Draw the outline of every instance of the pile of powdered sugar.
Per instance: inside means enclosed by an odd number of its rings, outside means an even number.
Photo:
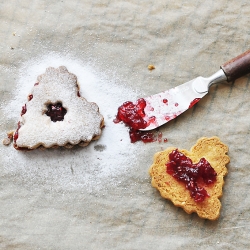
[[[120,183],[122,176],[125,178],[126,172],[137,164],[137,158],[141,150],[141,142],[134,144],[130,143],[128,129],[122,124],[114,124],[113,121],[117,112],[117,108],[125,101],[130,100],[135,100],[140,95],[136,91],[128,88],[125,83],[113,77],[110,79],[107,75],[101,74],[85,63],[69,56],[63,56],[53,53],[49,55],[31,60],[23,64],[20,69],[18,79],[12,95],[14,98],[9,103],[1,104],[1,108],[4,113],[4,119],[14,119],[18,121],[20,114],[21,108],[27,101],[27,97],[36,81],[38,76],[44,73],[47,67],[53,67],[66,66],[68,70],[77,76],[81,95],[89,101],[97,103],[105,121],[105,127],[99,140],[92,142],[85,148],[62,149],[36,150],[25,152],[15,150],[11,145],[7,147],[0,147],[1,154],[3,159],[4,167],[3,175],[13,176],[16,182],[31,188],[41,187],[50,188],[61,190],[77,189],[81,188],[90,191],[102,189],[111,185],[116,185]],[[6,135],[2,134],[1,139]]]

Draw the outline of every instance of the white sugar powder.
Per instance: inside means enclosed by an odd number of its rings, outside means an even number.
[[[31,188],[40,187],[51,188],[61,190],[68,189],[83,188],[89,191],[102,189],[112,185],[116,185],[121,182],[122,178],[126,178],[126,172],[137,164],[138,153],[140,154],[141,143],[132,144],[130,141],[127,128],[122,124],[114,124],[113,120],[117,112],[117,108],[125,101],[130,100],[136,100],[139,95],[136,91],[128,88],[125,83],[114,77],[110,79],[106,76],[97,72],[91,66],[87,65],[83,62],[69,56],[63,56],[53,53],[41,58],[37,58],[24,63],[20,70],[17,83],[13,91],[15,98],[6,105],[0,104],[4,112],[5,119],[15,119],[18,121],[21,108],[26,101],[27,103],[27,97],[34,84],[37,80],[37,76],[44,73],[46,68],[51,66],[53,67],[66,66],[68,70],[77,76],[80,87],[80,94],[89,101],[97,103],[104,118],[105,124],[101,138],[97,141],[91,142],[86,148],[76,148],[69,150],[63,149],[35,150],[28,152],[17,151],[12,146],[0,148],[4,163],[4,175],[14,176],[16,181],[21,184]],[[2,138],[6,135],[2,134]]]

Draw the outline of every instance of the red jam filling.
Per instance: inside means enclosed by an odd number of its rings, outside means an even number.
[[[26,104],[23,106],[22,107],[21,116],[25,114],[27,111]]]
[[[46,115],[51,117],[51,121],[55,122],[64,120],[64,117],[67,112],[67,110],[61,105],[63,104],[59,102],[55,104],[50,104],[48,105]]]
[[[193,164],[191,159],[187,157],[176,149],[172,151],[169,155],[169,159],[170,161],[166,164],[167,168],[167,173],[174,177],[177,180],[184,183],[187,190],[189,190],[191,196],[196,202],[200,202],[204,201],[206,197],[210,196],[202,185],[206,185],[214,183],[216,179],[217,174],[210,164],[205,158],[201,158],[199,162],[195,164]]]
[[[16,141],[18,138],[18,132],[21,126],[20,122],[18,122],[18,126],[16,131],[15,132],[13,138],[15,144],[16,142]]]
[[[33,99],[33,95],[31,93],[28,97],[28,101],[32,100]]]

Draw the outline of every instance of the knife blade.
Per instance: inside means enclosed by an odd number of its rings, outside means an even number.
[[[141,131],[146,131],[154,129],[166,123],[175,118],[190,108],[191,108],[202,98],[207,94],[210,86],[214,84],[226,81],[231,82],[245,75],[246,74],[250,73],[250,49],[242,54],[234,58],[223,64],[217,72],[211,76],[207,78],[202,77],[198,77],[181,85],[157,94],[144,98],[146,105],[144,109],[144,113],[142,117],[147,124],[146,128],[140,128]]]

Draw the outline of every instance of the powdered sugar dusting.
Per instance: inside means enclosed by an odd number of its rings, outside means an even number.
[[[89,191],[102,189],[109,186],[117,184],[126,177],[126,172],[135,167],[141,153],[141,143],[131,144],[127,130],[123,124],[114,124],[113,120],[117,111],[118,106],[123,102],[129,100],[135,100],[138,96],[135,90],[131,90],[124,84],[115,84],[116,78],[110,79],[106,76],[97,72],[89,65],[76,59],[52,53],[41,58],[37,58],[24,63],[20,70],[17,84],[12,95],[16,97],[6,105],[0,104],[6,118],[18,120],[21,108],[27,100],[27,96],[30,92],[38,76],[45,72],[45,68],[52,67],[66,66],[69,71],[77,76],[81,95],[89,101],[94,102],[99,106],[100,112],[104,117],[105,127],[99,140],[92,142],[85,148],[76,148],[72,150],[63,149],[35,150],[28,152],[22,152],[15,150],[12,146],[0,148],[4,164],[4,175],[15,176],[16,182],[31,188],[41,185],[55,189],[78,189],[84,187],[84,189]]]

